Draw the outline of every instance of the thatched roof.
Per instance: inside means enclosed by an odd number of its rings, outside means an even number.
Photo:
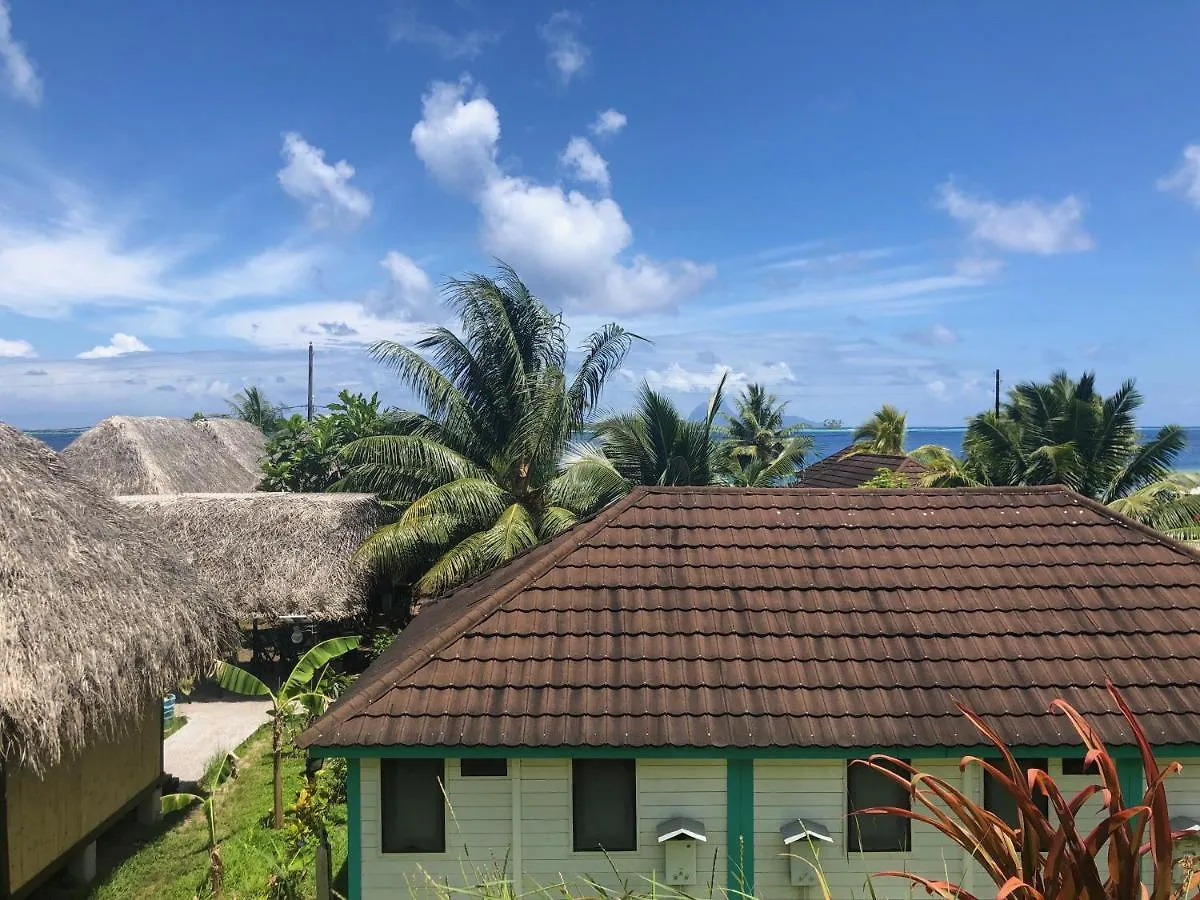
[[[113,416],[88,429],[60,453],[64,462],[74,473],[90,480],[111,495],[211,492],[234,493],[255,490],[262,476],[259,465],[264,454],[265,438],[256,426],[237,420],[222,419],[194,421],[162,417]]]
[[[42,770],[95,734],[117,734],[131,722],[142,722],[148,701],[171,690],[180,678],[203,667],[236,640],[230,607],[214,593],[203,589],[177,550],[163,543],[140,519],[68,472],[58,458],[41,443],[0,422],[0,759]]]
[[[373,494],[321,494],[257,492],[241,494],[192,494],[125,496],[116,500],[151,516],[160,533],[183,549],[194,567],[232,603],[241,620],[270,619],[286,615],[305,615],[320,619],[349,618],[364,608],[369,574],[352,560],[353,553],[380,522],[381,507]]]

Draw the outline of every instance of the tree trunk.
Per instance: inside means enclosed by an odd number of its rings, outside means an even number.
[[[279,829],[283,827],[282,755],[283,731],[283,722],[282,715],[277,712],[274,719],[272,735],[273,787],[273,795],[274,799],[272,828]]]

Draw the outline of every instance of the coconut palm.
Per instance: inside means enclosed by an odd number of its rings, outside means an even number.
[[[906,424],[906,413],[889,404],[884,404],[866,421],[859,426],[853,434],[853,444],[862,452],[895,455],[904,455]]]
[[[1124,496],[1110,501],[1108,505],[1115,511],[1158,530],[1179,541],[1200,542],[1200,475],[1193,473],[1174,473],[1164,478],[1150,483]]]
[[[794,483],[798,471],[803,465],[805,455],[812,445],[811,440],[806,437],[794,437],[781,442],[774,456],[749,458],[728,453],[723,447],[720,451],[721,458],[717,479],[720,483],[742,487],[770,487],[785,486]]]
[[[750,383],[734,401],[736,413],[725,416],[726,424],[717,431],[723,439],[721,448],[724,455],[748,463],[756,460],[765,465],[778,458],[790,441],[799,442],[805,452],[812,447],[811,439],[801,434],[801,427],[797,425],[787,426],[784,420],[787,404],[768,392],[762,384]]]
[[[228,404],[235,417],[255,425],[268,435],[274,432],[282,421],[282,413],[281,408],[269,401],[258,386],[250,386],[237,394]]]
[[[445,327],[435,328],[413,348],[382,340],[372,348],[373,357],[391,368],[424,404],[425,413],[407,413],[397,419],[399,433],[355,440],[344,451],[351,468],[343,486],[379,492],[403,510],[396,521],[380,528],[359,550],[361,558],[395,573],[418,577],[414,585],[419,594],[435,594],[509,560],[539,542],[555,536],[598,509],[605,487],[578,477],[559,478],[571,437],[587,424],[609,376],[619,368],[636,336],[611,323],[587,338],[579,368],[570,382],[566,377],[566,330],[561,318],[531,294],[511,268],[501,267],[495,277],[473,275],[447,282],[446,300],[460,317],[462,337]]]
[[[1061,370],[1044,383],[1030,382],[1017,385],[1010,392],[998,418],[993,411],[971,418],[964,441],[965,461],[985,483],[1013,485],[1062,484],[1103,503],[1112,503],[1169,476],[1172,462],[1186,445],[1186,433],[1177,425],[1164,426],[1146,444],[1139,444],[1134,414],[1144,401],[1131,379],[1126,381],[1107,399],[1096,390],[1094,373],[1086,373],[1076,382]]]

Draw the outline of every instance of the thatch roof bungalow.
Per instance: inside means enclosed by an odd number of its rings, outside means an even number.
[[[265,454],[265,437],[255,425],[237,420],[218,419],[193,421],[183,419],[148,416],[113,416],[88,429],[60,453],[65,465],[77,475],[89,479],[110,495],[204,492],[236,493],[255,490],[261,478],[260,463]]]
[[[194,577],[183,558],[138,518],[76,476],[42,443],[0,424],[0,662],[0,897],[24,897],[73,854],[94,855],[95,836],[137,805],[155,808],[162,779],[162,695],[230,646],[236,637],[229,606]]]
[[[346,619],[365,609],[370,574],[352,558],[361,543],[380,524],[381,506],[374,495],[343,493],[319,494],[256,492],[240,494],[177,494],[116,497],[120,503],[150,517],[159,533],[180,547],[196,570],[223,596],[229,599],[241,621],[272,621],[284,616],[304,616],[320,620]]]

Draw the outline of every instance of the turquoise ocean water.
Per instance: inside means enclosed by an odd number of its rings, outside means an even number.
[[[927,444],[935,444],[947,447],[956,452],[960,452],[965,429],[958,427],[940,428],[911,428],[907,434],[907,450]],[[851,429],[815,430],[807,432],[814,440],[814,451],[810,459],[819,459],[844,447],[851,442]],[[1185,471],[1200,471],[1200,427],[1186,428],[1189,438],[1187,447],[1176,462],[1176,468]],[[54,431],[33,431],[29,433],[47,443],[52,449],[61,450],[80,433],[81,429]],[[1141,429],[1143,440],[1154,434],[1154,429]]]

